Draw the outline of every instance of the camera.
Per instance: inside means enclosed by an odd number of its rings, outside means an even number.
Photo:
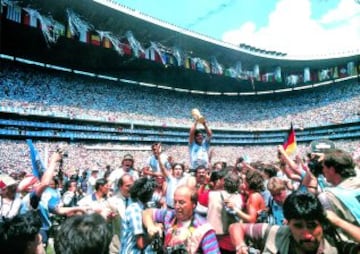
[[[335,148],[335,143],[329,140],[315,140],[310,143],[308,157],[309,159],[308,166],[310,170],[314,175],[314,176],[318,177],[322,172],[323,167],[322,166],[322,162],[320,158],[320,154],[323,154]]]
[[[156,205],[156,203],[152,201],[148,201],[150,202],[146,202],[145,207],[145,209],[152,208],[157,208]]]
[[[319,162],[320,156],[317,155],[313,156],[309,155],[310,159],[308,163],[308,166],[312,174],[316,177],[323,173],[322,172],[323,166],[322,168],[322,163],[320,160]]]
[[[67,158],[68,156],[68,155],[67,151],[63,150],[65,149],[61,147],[58,147],[56,150],[57,153],[62,154],[60,155],[64,158]]]
[[[64,158],[67,158],[68,156],[67,150],[66,152],[62,147],[58,147],[56,150],[56,152],[60,154],[61,156],[61,160],[59,162],[59,172],[63,170],[63,164]]]
[[[151,245],[152,249],[158,253],[162,253],[163,251],[163,239],[158,232],[157,234],[155,234],[154,238],[151,243]]]
[[[188,252],[185,245],[184,244],[180,244],[175,246],[170,247],[166,247],[166,252],[164,253],[169,254],[187,254]]]

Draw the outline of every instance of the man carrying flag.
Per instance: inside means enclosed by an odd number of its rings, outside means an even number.
[[[295,131],[294,131],[292,123],[286,140],[283,145],[279,145],[278,148],[279,158],[282,164],[281,165],[282,172],[284,172],[287,177],[292,180],[299,183],[297,190],[301,192],[311,192],[317,195],[318,189],[318,181],[317,176],[314,175],[306,164],[300,159],[298,164],[293,161],[290,156],[295,153],[297,147]],[[296,159],[299,160],[299,158]]]
[[[284,142],[282,145],[278,145],[277,149],[278,151],[278,158],[280,162],[280,168],[282,173],[277,175],[280,177],[285,177],[282,174],[284,174],[285,174],[287,178],[292,180],[294,181],[301,182],[305,175],[305,171],[298,167],[298,166],[290,157],[291,155],[295,153],[297,147],[295,131],[293,127],[293,126],[292,122],[291,125]]]
[[[30,210],[37,210],[40,216],[42,224],[40,231],[43,244],[47,245],[49,235],[49,231],[52,225],[51,217],[55,214],[62,216],[70,216],[79,213],[85,213],[87,209],[80,207],[63,207],[61,203],[61,195],[57,189],[58,179],[54,177],[63,160],[64,153],[60,151],[53,153],[50,159],[48,169],[46,169],[43,165],[38,152],[33,145],[31,140],[27,140],[30,149],[33,171],[34,176],[38,177],[40,181],[40,184],[36,185],[30,193],[29,193],[23,198],[20,213],[25,213]]]

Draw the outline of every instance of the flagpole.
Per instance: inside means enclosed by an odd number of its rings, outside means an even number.
[[[48,161],[49,151],[49,147],[48,149],[49,144],[48,143],[45,147],[44,155],[44,159],[43,160],[45,163],[45,168],[48,168]]]

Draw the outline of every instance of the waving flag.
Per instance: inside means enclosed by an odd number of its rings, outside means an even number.
[[[295,131],[291,122],[291,126],[286,139],[283,145],[284,149],[288,155],[289,155],[293,154],[296,150],[297,146],[296,140],[296,136]]]
[[[32,172],[35,177],[36,177],[40,180],[42,175],[46,169],[40,157],[39,153],[34,146],[31,139],[27,139],[26,141],[29,147],[30,151],[31,160],[32,164]]]

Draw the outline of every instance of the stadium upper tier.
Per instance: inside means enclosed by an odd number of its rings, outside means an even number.
[[[359,51],[349,51],[345,50],[337,55],[322,55],[306,58],[293,58],[284,53],[255,48],[249,45],[230,45],[150,17],[110,0],[50,0],[46,1],[36,0],[23,0],[17,1],[1,0],[1,14],[2,32],[0,53],[18,58],[24,58],[43,63],[112,77],[174,88],[215,93],[257,93],[299,88],[312,88],[314,83],[331,81],[344,77],[356,77],[360,71]]]
[[[101,121],[124,123],[143,123],[147,125],[177,127],[189,127],[193,121],[191,114],[192,108],[198,108],[207,119],[212,128],[230,128],[248,130],[255,130],[288,129],[291,122],[298,128],[302,128],[359,121],[360,117],[360,87],[357,80],[351,80],[340,82],[310,90],[263,96],[234,97],[230,96],[212,96],[178,92],[138,86],[125,83],[106,80],[26,65],[3,61],[1,72],[0,107],[15,109],[24,113],[34,111],[70,119],[81,119],[88,120],[93,119]]]

